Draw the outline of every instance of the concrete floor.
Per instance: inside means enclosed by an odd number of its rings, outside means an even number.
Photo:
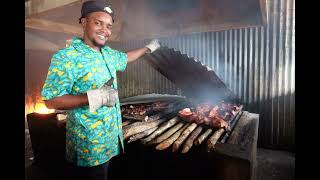
[[[255,180],[295,180],[295,156],[293,153],[281,151],[277,151],[265,149],[258,148],[257,153],[257,166],[256,171]],[[25,166],[26,170],[25,175],[25,179],[32,180],[45,179],[49,180],[54,179],[61,179],[58,177],[56,178],[51,175],[52,173],[42,168],[36,167],[32,165],[32,159],[33,155],[30,140],[30,136],[28,131],[26,128],[25,135]]]
[[[295,156],[293,153],[281,151],[277,151],[265,149],[258,148],[257,153],[257,163],[256,176],[255,180],[294,180],[295,178]]]

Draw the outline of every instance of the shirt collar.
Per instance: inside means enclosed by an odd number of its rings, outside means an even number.
[[[99,53],[99,52],[95,50],[85,43],[82,38],[78,37],[74,37],[72,40],[72,44],[71,45],[77,50],[81,52],[88,53]],[[104,46],[102,49],[102,51],[108,51],[108,46]]]

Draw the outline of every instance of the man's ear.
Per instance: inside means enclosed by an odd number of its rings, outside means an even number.
[[[87,19],[85,18],[81,18],[80,22],[81,22],[82,27],[85,27],[87,22]]]

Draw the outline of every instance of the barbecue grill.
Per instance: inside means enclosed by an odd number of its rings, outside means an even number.
[[[179,95],[148,94],[121,99],[122,107],[127,107],[141,105],[154,102],[179,102],[180,107],[176,108],[171,107],[167,109],[167,113],[161,113],[165,116],[158,116],[159,119],[165,119],[168,121],[177,116],[179,110],[183,107],[195,106],[202,102],[210,102],[213,104],[217,104],[223,101],[239,105],[240,110],[232,118],[229,122],[230,131],[224,131],[219,135],[214,148],[208,149],[207,143],[205,142],[198,146],[192,146],[190,150],[186,153],[181,153],[181,151],[173,152],[172,144],[170,147],[160,151],[155,149],[156,145],[148,145],[141,142],[140,139],[133,142],[128,138],[125,142],[125,154],[114,158],[110,169],[110,179],[134,178],[132,179],[146,179],[229,179],[245,180],[254,178],[254,171],[256,163],[256,148],[257,144],[259,115],[245,111],[245,107],[240,106],[240,101],[216,74],[213,70],[200,62],[176,50],[166,47],[163,47],[151,54],[148,54],[143,57],[152,66],[175,85],[179,90]],[[124,135],[126,132],[126,127],[130,125],[126,125],[128,117],[123,117],[124,125]],[[158,128],[152,128],[142,132],[146,132],[150,129],[149,135]],[[211,136],[219,129],[213,129]],[[135,123],[132,119],[130,123]]]
[[[110,164],[109,179],[122,179],[126,178],[135,179],[195,179],[222,179],[226,180],[230,179],[245,180],[254,178],[254,171],[256,163],[256,151],[258,135],[258,131],[259,115],[245,111],[245,107],[239,105],[240,102],[234,94],[220,79],[213,70],[209,68],[201,62],[187,56],[176,50],[166,47],[161,47],[160,49],[151,54],[146,54],[143,58],[164,76],[175,84],[179,91],[176,95],[160,94],[147,94],[131,97],[121,99],[121,108],[124,109],[131,106],[148,105],[159,102],[167,103],[167,107],[146,116],[127,117],[123,113],[123,126],[125,132],[125,127],[135,123],[143,124],[149,122],[154,123],[153,126],[145,127],[140,133],[150,131],[139,139],[130,142],[128,137],[125,141],[125,153],[112,159],[112,163]],[[195,106],[205,101],[214,104],[218,104],[222,101],[228,102],[234,104],[238,104],[240,108],[228,123],[229,127],[229,131],[222,131],[217,138],[213,148],[208,149],[207,143],[204,142],[198,146],[192,146],[188,153],[173,152],[171,147],[160,151],[155,149],[156,145],[144,144],[140,140],[147,137],[162,124],[178,116],[178,111],[186,107]],[[31,141],[33,141],[32,133],[32,126],[36,125],[36,120],[38,117],[34,115],[28,116],[28,120],[30,129]],[[214,128],[210,136],[219,130]],[[33,147],[38,147],[37,143],[33,142]],[[40,159],[35,153],[35,160]],[[204,126],[203,132],[209,128]],[[131,137],[138,134],[134,133],[129,136]],[[60,145],[64,147],[64,140]],[[63,126],[56,126],[60,128]]]

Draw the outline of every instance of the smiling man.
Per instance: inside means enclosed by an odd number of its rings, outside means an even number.
[[[83,3],[79,21],[83,28],[83,38],[77,37],[73,38],[69,46],[58,51],[52,57],[46,80],[42,90],[42,98],[49,109],[68,110],[68,118],[66,124],[66,159],[74,166],[69,166],[76,171],[66,173],[72,175],[77,175],[83,179],[107,179],[107,169],[110,159],[120,153],[124,149],[123,144],[122,124],[117,87],[117,80],[116,71],[124,71],[128,62],[136,60],[146,53],[151,53],[160,47],[158,40],[153,40],[143,48],[130,51],[126,53],[115,50],[106,45],[107,40],[111,37],[113,23],[115,19],[115,15],[111,6],[104,1],[88,1]]]

